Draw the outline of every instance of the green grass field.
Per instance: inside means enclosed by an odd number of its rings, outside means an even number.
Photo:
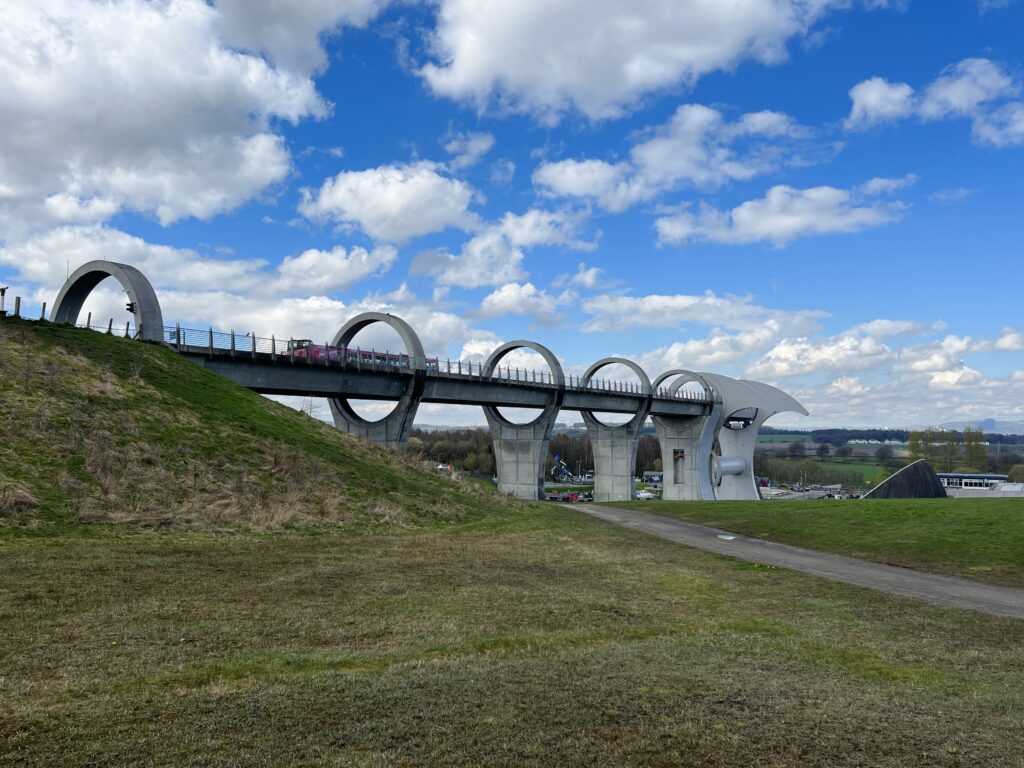
[[[539,766],[647,765],[782,766],[1019,766],[1024,747],[1024,623],[942,609],[788,572],[731,561],[591,520],[561,505],[535,505],[519,511],[483,509],[459,522],[373,532],[348,528],[305,534],[163,532],[102,528],[87,537],[62,534],[0,542],[0,766],[148,765]]]
[[[959,499],[886,501],[848,500],[737,502],[632,502],[622,506],[635,506],[653,514],[672,516],[748,535],[819,550],[835,552],[870,560],[971,578],[997,584],[1024,587],[1024,499]]]

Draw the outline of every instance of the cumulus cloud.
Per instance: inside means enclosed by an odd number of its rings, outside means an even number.
[[[472,288],[518,282],[526,278],[527,274],[523,268],[524,249],[540,246],[559,245],[575,249],[591,249],[593,244],[578,239],[578,231],[583,221],[579,214],[532,209],[521,215],[507,213],[496,223],[488,227],[464,244],[459,254],[437,251],[420,255],[413,263],[413,272],[433,274],[437,285]]]
[[[868,191],[862,188],[851,191],[828,186],[800,189],[780,185],[771,188],[764,198],[748,201],[729,211],[721,211],[702,203],[696,211],[685,210],[656,220],[655,224],[661,244],[683,244],[695,241],[705,241],[726,244],[745,244],[768,241],[779,248],[796,239],[820,235],[853,233],[895,222],[902,216],[906,206],[898,202],[882,202],[867,199]],[[883,180],[875,179],[867,185],[878,192],[884,187]]]
[[[618,282],[605,280],[602,276],[606,270],[596,266],[588,267],[586,263],[580,262],[577,266],[577,271],[573,274],[561,274],[552,283],[554,287],[559,288],[569,285],[576,285],[589,290],[612,287]]]
[[[844,124],[848,131],[864,130],[881,123],[916,116],[924,122],[961,117],[972,120],[972,136],[976,142],[999,147],[1013,146],[1024,143],[1024,102],[1008,100],[1020,95],[1020,85],[996,62],[983,58],[968,58],[949,66],[919,94],[907,83],[891,83],[879,77],[873,77],[854,86],[850,91],[852,106],[850,114]]]
[[[336,31],[344,26],[360,27],[365,25],[387,4],[386,0],[259,0],[215,0],[220,14],[220,26],[226,42],[235,47],[265,54],[282,67],[302,72],[316,72],[324,69],[326,58],[320,43],[321,36]]]
[[[570,291],[564,291],[556,296],[539,289],[530,282],[524,284],[508,283],[498,288],[484,298],[478,311],[473,314],[480,318],[492,318],[508,315],[531,316],[537,323],[556,324],[563,321],[557,307],[573,302],[577,297]]]
[[[852,103],[851,112],[844,124],[848,130],[860,130],[882,122],[907,117],[915,112],[914,90],[910,85],[903,83],[891,83],[880,77],[873,77],[854,86],[849,92]]]
[[[581,327],[586,332],[605,332],[643,327],[650,328],[675,328],[690,324],[699,324],[735,330],[755,331],[772,322],[778,332],[793,333],[808,332],[817,328],[819,319],[826,313],[809,310],[779,310],[756,305],[751,296],[719,296],[710,291],[704,294],[692,295],[687,294],[630,296],[605,295],[584,300],[581,304],[582,311],[591,317]]]
[[[763,357],[747,369],[748,375],[756,377],[779,378],[821,371],[862,371],[875,368],[894,359],[891,347],[870,336],[848,333],[833,337],[821,338],[802,337],[782,340]]]
[[[432,44],[434,60],[421,67],[420,74],[435,93],[475,103],[479,109],[495,104],[501,109],[531,113],[551,122],[572,108],[593,119],[617,117],[647,93],[674,86],[691,86],[707,73],[730,68],[747,58],[772,65],[787,59],[786,42],[805,32],[830,9],[848,4],[839,0],[736,0],[727,4],[714,0],[642,0],[625,4],[611,0],[570,0],[554,3],[543,0],[522,0],[512,3],[501,0],[442,0]]]
[[[315,221],[335,221],[348,226],[358,226],[372,238],[389,242],[402,243],[418,236],[451,228],[476,230],[480,219],[468,209],[477,194],[471,186],[460,180],[443,175],[439,164],[423,161],[414,163],[387,165],[362,171],[345,171],[325,181],[318,191],[304,190],[299,209],[304,216]]]
[[[493,134],[478,132],[472,132],[465,134],[457,134],[448,140],[444,147],[446,152],[453,156],[448,166],[454,171],[462,170],[474,165],[493,148],[495,141]]]
[[[0,247],[0,266],[12,267],[19,279],[37,285],[42,301],[50,301],[66,278],[67,265],[102,259],[131,264],[141,270],[157,289],[167,320],[213,324],[220,328],[243,328],[261,333],[295,333],[310,323],[316,328],[335,323],[346,305],[324,295],[343,290],[366,278],[386,271],[397,257],[394,249],[388,246],[372,250],[337,247],[329,251],[312,249],[284,259],[275,269],[262,260],[212,258],[189,249],[150,243],[140,238],[103,226],[69,226],[14,244]],[[124,316],[121,288],[109,286],[91,296],[84,312],[94,311],[97,317]]]
[[[783,113],[765,111],[745,114],[730,123],[719,110],[698,104],[685,104],[678,107],[670,120],[648,132],[646,137],[631,148],[628,161],[610,162],[598,159],[568,159],[540,164],[533,175],[534,184],[548,195],[592,199],[609,211],[618,212],[684,184],[700,188],[716,188],[730,181],[748,179],[768,172],[797,156],[794,141],[806,139],[810,132]]]
[[[240,205],[288,176],[292,161],[282,138],[273,131],[274,119],[296,122],[329,113],[309,77],[272,67],[262,57],[241,54],[225,46],[218,36],[219,12],[201,0],[155,3],[130,0],[102,4],[44,0],[0,5],[0,115],[5,129],[0,134],[0,226],[7,239],[25,237],[52,225],[104,221],[122,208],[153,214],[165,225],[188,216],[206,219]]]

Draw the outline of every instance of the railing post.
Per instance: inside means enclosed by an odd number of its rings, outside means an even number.
[[[107,335],[112,335],[112,330],[113,320],[111,317],[108,322],[108,327],[107,332],[106,330]],[[179,348],[180,346],[180,341],[179,343]]]
[[[252,359],[256,359],[256,337],[254,332],[250,331],[251,347],[251,355]]]
[[[211,356],[213,355],[214,343],[212,326],[208,326],[208,351]]]
[[[46,309],[47,305],[46,302],[43,302],[41,311],[40,320],[45,320],[46,314]]]
[[[21,297],[16,295],[15,300],[13,316],[16,317],[20,317],[20,313]]]
[[[230,334],[230,353],[233,358],[236,352],[235,330],[231,329]]]
[[[124,336],[124,338],[129,338],[130,322],[129,320],[127,323],[126,321],[126,326]]]
[[[91,318],[92,314],[90,311],[87,315],[86,329],[91,329]]]
[[[325,367],[330,367],[330,346],[329,342],[324,345],[325,352],[324,359]]]
[[[272,347],[271,358],[273,362],[276,362],[276,337],[273,333],[271,337],[272,343]]]

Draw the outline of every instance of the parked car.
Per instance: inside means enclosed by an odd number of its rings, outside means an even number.
[[[636,492],[636,499],[641,500],[651,500],[655,499],[655,494],[648,490],[643,489]]]

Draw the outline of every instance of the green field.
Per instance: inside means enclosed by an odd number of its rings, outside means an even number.
[[[648,512],[675,517],[749,535],[818,550],[836,552],[870,560],[960,576],[1011,586],[1024,587],[1024,499],[952,499],[892,501],[848,500],[737,502],[634,502],[622,506],[636,506]]]
[[[559,505],[536,505],[519,512],[485,510],[460,522],[387,531],[259,534],[98,530],[91,535],[7,539],[0,547],[0,766],[129,765],[410,765],[1019,766],[1024,749],[1024,623],[932,607],[786,571],[740,563],[599,523]]]

